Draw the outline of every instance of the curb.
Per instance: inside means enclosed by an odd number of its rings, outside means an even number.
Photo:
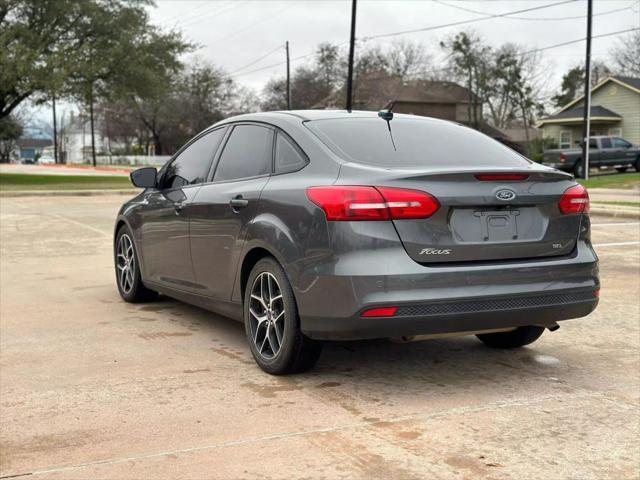
[[[90,196],[113,195],[133,195],[141,191],[140,190],[134,189],[115,189],[93,190],[88,189],[86,190],[48,190],[8,191],[0,191],[0,198],[15,197],[67,196]]]
[[[607,207],[591,204],[590,209],[591,214],[599,215],[616,218],[640,219],[640,209],[635,208],[613,208]]]

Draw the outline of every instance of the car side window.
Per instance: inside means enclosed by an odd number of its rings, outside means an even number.
[[[273,142],[273,129],[256,125],[237,125],[232,131],[219,160],[214,176],[214,181],[226,181],[254,177],[271,173]]]
[[[607,138],[602,138],[601,141],[601,148],[605,149],[612,148],[612,144],[611,139]]]
[[[276,140],[275,161],[275,174],[292,172],[301,168],[307,164],[307,158],[297,145],[282,132],[278,132]]]
[[[598,148],[596,139],[590,139],[589,142],[589,148],[592,149],[596,149]]]
[[[204,135],[192,143],[177,156],[167,167],[162,176],[162,189],[179,188],[186,186],[205,182],[207,177],[212,159],[218,147],[224,136],[226,128],[219,128]]]
[[[632,145],[623,139],[619,138],[613,138],[613,144],[614,148],[628,148]]]

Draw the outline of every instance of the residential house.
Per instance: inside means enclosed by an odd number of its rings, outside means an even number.
[[[635,144],[640,144],[640,78],[617,76],[605,78],[591,89],[591,116],[590,135],[595,136],[602,135],[619,136]],[[542,129],[543,138],[553,139],[559,148],[578,147],[581,143],[583,132],[584,95],[570,102],[551,116],[541,119],[537,126]]]
[[[41,129],[26,127],[24,130],[23,135],[16,141],[16,149],[14,152],[14,157],[21,162],[33,163],[43,154],[45,149],[53,145],[52,137]]]
[[[482,119],[482,103],[478,101],[468,89],[450,81],[414,80],[404,81],[400,78],[381,73],[359,79],[355,87],[353,109],[375,111],[384,109],[393,103],[393,112],[437,118],[456,122],[467,125],[477,125],[478,130],[522,153],[525,143],[524,138],[513,139],[508,131],[494,128]],[[344,108],[344,91],[339,91],[314,106],[314,108]],[[530,140],[537,137],[536,131],[529,127]]]

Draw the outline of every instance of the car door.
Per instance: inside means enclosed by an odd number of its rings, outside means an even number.
[[[242,123],[233,126],[218,157],[211,182],[204,185],[197,193],[191,213],[190,226],[190,246],[196,281],[199,289],[207,295],[217,299],[230,300],[237,267],[248,224],[256,214],[261,193],[269,178],[272,168],[274,129],[268,126],[260,124]]]
[[[616,164],[615,153],[611,139],[607,137],[603,137],[599,139],[600,143],[600,166],[611,166]]]
[[[634,162],[635,153],[630,149],[632,145],[624,139],[615,136],[612,140],[616,160],[618,164],[626,165]]]
[[[145,202],[141,211],[142,220],[141,233],[142,260],[145,273],[145,280],[164,286],[190,291],[196,287],[189,249],[189,217],[192,204],[199,189],[207,178],[214,155],[224,136],[226,129],[221,128],[206,133],[198,137],[179,152],[160,172],[157,189],[150,189],[145,195]]]

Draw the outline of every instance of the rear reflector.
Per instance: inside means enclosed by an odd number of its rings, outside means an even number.
[[[592,293],[594,293],[594,297],[599,298],[600,296],[600,290],[598,290],[600,289],[596,290]]]
[[[324,210],[327,220],[334,221],[372,221],[427,218],[431,216],[439,209],[440,205],[437,199],[426,192],[386,187],[358,186],[328,186],[326,187],[311,187],[307,189],[307,195],[310,200]]]
[[[496,174],[479,174],[475,175],[475,178],[481,181],[523,181],[529,178],[529,174],[521,174],[501,173]]]
[[[558,205],[562,214],[574,214],[589,213],[589,196],[587,191],[582,185],[576,185],[566,190],[563,194]]]
[[[385,307],[381,308],[374,308],[366,310],[362,313],[361,317],[393,317],[396,313],[399,307]]]

